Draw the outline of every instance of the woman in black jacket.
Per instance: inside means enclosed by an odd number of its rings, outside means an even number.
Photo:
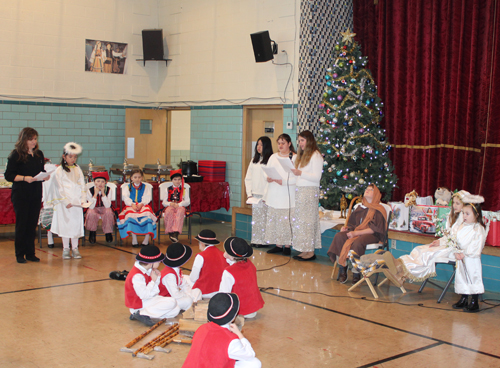
[[[39,150],[38,143],[38,133],[35,129],[27,127],[23,129],[20,133],[14,149],[9,156],[5,177],[8,181],[13,182],[11,198],[16,216],[15,237],[15,250],[18,263],[26,263],[28,260],[34,262],[38,262],[41,260],[35,256],[35,248],[36,228],[41,207],[42,193],[42,181],[37,181],[34,177],[39,173],[44,170],[44,154]]]

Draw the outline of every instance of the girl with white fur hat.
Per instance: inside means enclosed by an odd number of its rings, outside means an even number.
[[[63,246],[63,259],[69,259],[73,258],[78,259],[82,258],[78,250],[78,239],[84,236],[84,222],[82,204],[87,204],[85,180],[81,169],[76,163],[78,156],[82,152],[82,148],[79,144],[72,142],[68,142],[64,147],[60,165],[55,172],[56,194],[57,198],[53,198],[54,212],[51,231],[57,234],[62,238]],[[70,249],[70,240],[71,238],[72,255]]]

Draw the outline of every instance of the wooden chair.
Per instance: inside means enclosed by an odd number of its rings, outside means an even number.
[[[116,199],[117,185],[111,182],[107,182],[106,184],[110,189],[110,193],[111,201],[116,203]],[[114,243],[116,247],[117,241],[117,227],[116,220],[115,218],[114,227]],[[86,228],[84,228],[84,236],[82,240],[82,245],[85,246],[86,238],[86,237],[88,233]],[[88,190],[94,186],[94,182],[90,182],[86,184],[87,190]],[[105,234],[97,234],[97,236],[101,236]]]
[[[131,183],[125,183],[120,186],[120,203],[119,212],[121,213],[123,209],[123,189],[124,187],[129,185]],[[153,200],[153,187],[151,184],[147,183],[142,183],[146,185],[146,190],[149,190],[150,192],[151,198],[151,202],[147,204],[152,204]],[[120,235],[120,247],[122,244],[122,239]],[[155,239],[152,239],[152,243],[154,246],[155,242]],[[157,228],[157,234],[159,233],[158,230],[158,225]],[[152,208],[154,211],[153,207]]]
[[[378,299],[378,295],[373,285],[370,280],[371,275],[382,273],[387,277],[378,285],[381,286],[388,280],[398,287],[405,295],[406,291],[402,283],[398,282],[394,274],[389,269],[395,269],[394,258],[391,256],[384,257],[383,260],[378,260],[364,269],[359,262],[359,258],[355,252],[351,250],[349,253],[349,257],[354,267],[361,273],[362,277],[357,283],[348,289],[349,292],[360,286],[363,282],[367,283],[375,299]],[[383,255],[386,253],[390,254],[391,252],[380,249],[374,253]]]
[[[158,207],[161,214],[158,219],[157,231],[158,233],[158,243],[160,243],[161,225],[161,220],[163,217],[163,222],[165,222],[163,212],[164,208],[162,203],[167,195],[167,188],[171,182],[165,182],[160,184],[158,189],[159,191],[159,196]],[[186,207],[185,218],[186,222],[187,220],[188,229],[187,233],[189,242],[190,245],[192,243],[191,236],[192,231],[191,230],[191,219],[194,214],[200,215],[197,213],[193,213],[191,210],[191,203]],[[190,196],[190,188],[189,184],[185,183],[184,186]]]
[[[389,243],[388,236],[389,225],[391,213],[391,209],[390,205],[382,203],[379,203],[385,208],[387,216],[387,221],[385,241],[377,243],[369,244],[366,246],[366,250],[376,250],[383,249],[388,250],[388,241]],[[331,279],[334,279],[337,267],[337,261],[335,261],[334,264],[331,276]],[[361,204],[357,204],[354,208],[355,209]],[[337,280],[339,279],[340,273],[337,276]],[[378,279],[378,274],[375,283],[376,284]]]

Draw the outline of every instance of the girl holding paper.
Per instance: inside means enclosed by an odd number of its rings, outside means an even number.
[[[5,174],[5,179],[13,183],[11,194],[11,198],[16,216],[15,231],[15,252],[18,263],[27,263],[27,260],[34,262],[40,262],[39,258],[35,256],[35,245],[36,229],[41,206],[42,192],[42,181],[37,181],[34,177],[39,173],[44,170],[44,157],[43,152],[39,150],[38,141],[38,133],[35,129],[27,127],[22,130],[15,145],[15,149],[10,153]]]
[[[51,199],[54,205],[54,213],[52,223],[51,231],[57,234],[62,238],[63,246],[63,259],[69,259],[73,258],[78,259],[82,258],[78,250],[78,242],[79,238],[84,236],[84,221],[82,205],[87,203],[86,195],[87,194],[84,177],[81,169],[76,163],[78,156],[82,151],[82,147],[78,143],[70,142],[65,145],[60,165],[55,172],[56,198]],[[72,255],[70,251],[70,240],[71,238]]]
[[[306,130],[299,134],[298,145],[299,143],[297,158],[295,162],[295,169],[291,170],[297,178],[296,185],[296,207],[293,225],[293,238],[292,242],[294,249],[302,252],[294,258],[300,261],[307,261],[317,259],[313,250],[321,248],[321,236],[318,207],[319,201],[319,187],[323,169],[323,158],[318,148],[313,134],[310,131]]]
[[[262,200],[265,190],[267,182],[266,177],[263,171],[262,167],[268,164],[269,157],[273,154],[272,143],[269,137],[263,136],[258,139],[255,149],[254,156],[248,167],[245,179],[245,185],[247,196],[247,203],[252,205],[252,230],[251,245],[257,248],[265,246],[265,233],[267,218],[267,207]]]
[[[290,255],[291,251],[290,247],[292,242],[292,227],[291,220],[294,216],[295,202],[295,187],[296,177],[292,172],[287,173],[280,162],[280,159],[286,160],[290,160],[295,164],[296,154],[289,134],[281,134],[277,140],[279,153],[272,154],[267,163],[267,168],[274,169],[277,173],[277,177],[271,177],[266,173],[267,183],[265,193],[263,199],[268,207],[266,228],[265,233],[265,240],[266,244],[276,244],[276,247],[271,249],[266,253],[276,253],[283,252],[284,255]]]

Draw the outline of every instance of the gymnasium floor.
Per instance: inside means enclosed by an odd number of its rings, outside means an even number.
[[[262,292],[266,305],[254,320],[247,320],[242,332],[250,341],[264,367],[500,367],[500,349],[498,328],[500,309],[492,309],[476,314],[466,314],[450,309],[458,297],[450,290],[441,304],[436,303],[440,291],[429,287],[421,294],[417,293],[418,285],[404,284],[409,294],[403,295],[398,288],[385,284],[379,288],[380,302],[374,302],[367,286],[363,286],[353,293],[346,292],[351,283],[342,285],[330,278],[332,267],[325,259],[314,262],[300,262],[293,260],[281,267],[258,273],[259,287],[270,288]],[[119,352],[120,348],[147,329],[138,322],[128,320],[129,313],[123,302],[124,282],[109,279],[108,275],[111,270],[130,270],[137,250],[128,243],[121,247],[107,246],[102,237],[98,239],[98,244],[81,247],[82,260],[62,260],[61,240],[57,238],[54,250],[46,247],[46,239],[36,253],[41,259],[40,263],[17,264],[14,255],[13,226],[1,226],[0,231],[0,263],[3,275],[0,287],[0,317],[2,327],[0,337],[0,367],[181,367],[190,347],[170,344],[171,354],[157,353],[154,361],[132,358],[130,354]],[[253,260],[258,270],[284,264],[289,258],[281,255],[269,255],[256,249]],[[204,220],[202,227],[214,229],[221,240],[230,235],[230,225]],[[195,234],[200,230],[200,225],[193,219],[193,230]],[[500,299],[498,294],[485,294],[486,299]],[[161,248],[164,252],[167,243],[164,235]],[[191,269],[193,257],[185,267]],[[193,249],[198,253],[198,248],[193,241]],[[489,307],[482,302],[481,308]]]

